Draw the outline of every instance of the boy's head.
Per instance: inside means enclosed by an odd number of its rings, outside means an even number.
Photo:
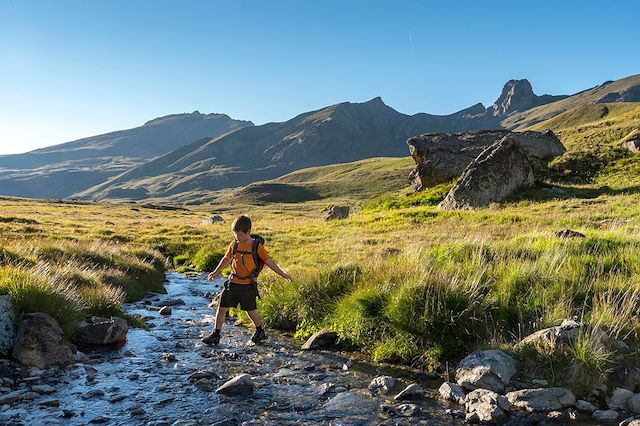
[[[232,229],[237,236],[239,232],[240,233],[249,234],[251,230],[252,225],[251,221],[248,217],[244,215],[240,215],[239,217],[235,219],[232,225]]]

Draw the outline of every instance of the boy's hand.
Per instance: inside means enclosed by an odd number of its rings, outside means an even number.
[[[285,279],[291,282],[292,281],[292,277],[287,273],[286,272],[281,276]]]
[[[215,274],[212,272],[208,274],[208,279],[209,281],[213,281],[216,277],[219,274]]]

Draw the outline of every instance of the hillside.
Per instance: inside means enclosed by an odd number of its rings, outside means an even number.
[[[0,194],[39,198],[64,198],[104,181],[110,177],[204,137],[212,137],[244,127],[253,126],[252,122],[235,120],[223,114],[203,114],[196,112],[189,114],[176,114],[154,119],[137,128],[118,131],[82,139],[22,154],[0,156]]]

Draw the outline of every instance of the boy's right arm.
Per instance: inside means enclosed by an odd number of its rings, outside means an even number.
[[[208,276],[208,280],[211,281],[218,275],[219,275],[222,270],[223,269],[230,263],[230,259],[226,257],[223,257],[220,261],[218,265],[213,272],[211,272]]]

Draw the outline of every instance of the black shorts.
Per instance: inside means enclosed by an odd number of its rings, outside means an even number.
[[[243,284],[229,283],[222,292],[220,298],[220,307],[231,307],[235,308],[239,303],[242,310],[247,311],[255,310],[257,307],[256,298],[258,297],[257,288],[257,284]]]

